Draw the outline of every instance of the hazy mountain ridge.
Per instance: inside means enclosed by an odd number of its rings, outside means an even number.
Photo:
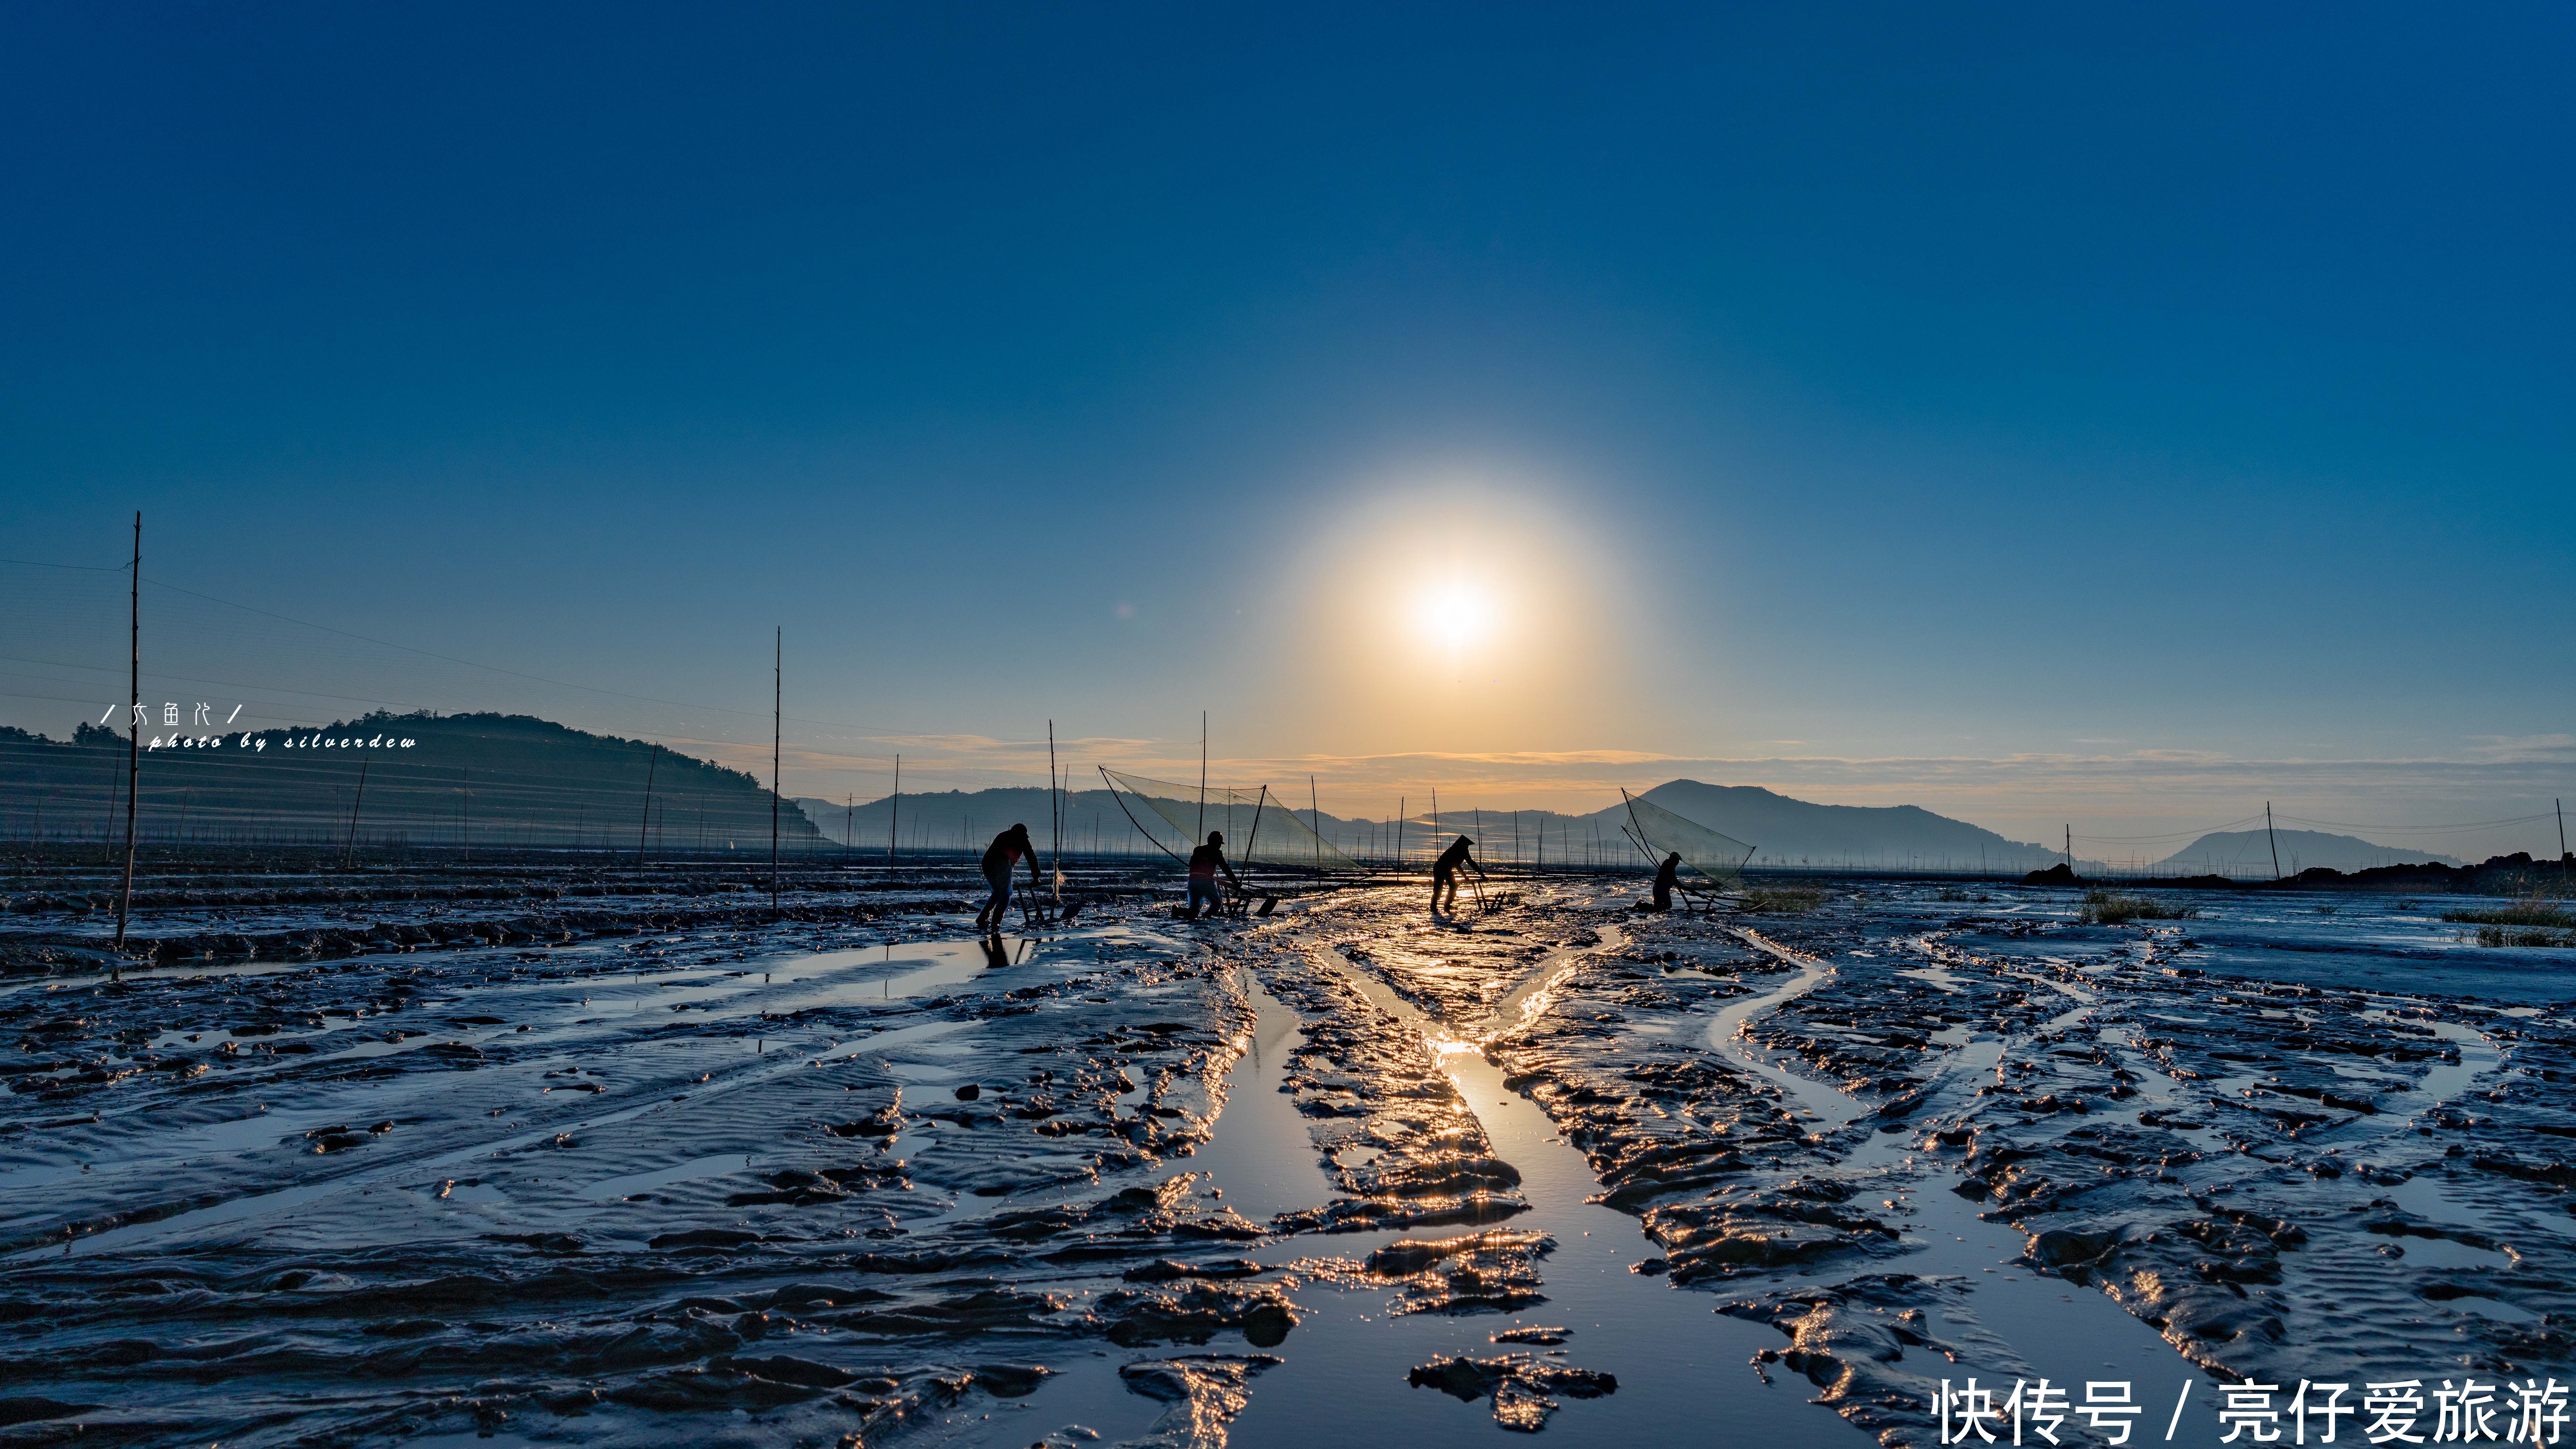
[[[2156,864],[2158,868],[2182,873],[2230,875],[2274,873],[2274,849],[2277,844],[2279,875],[2295,875],[2308,868],[2323,867],[2344,871],[2423,863],[2460,867],[2468,862],[2433,851],[2384,846],[2353,836],[2303,830],[2279,829],[2270,833],[2259,830],[2209,833]]]
[[[145,841],[299,840],[430,845],[485,844],[635,850],[640,840],[668,848],[767,849],[772,826],[769,791],[750,774],[640,741],[594,734],[528,715],[376,713],[323,726],[255,731],[222,736],[221,747],[145,749],[139,770],[138,835]],[[16,729],[0,730],[0,834],[102,840],[122,837],[128,741],[122,733],[84,724],[68,742]],[[778,812],[781,842],[797,849],[817,844],[815,830],[798,811]],[[310,748],[299,741],[357,739],[360,747]],[[364,741],[411,739],[410,748]]]
[[[1644,798],[1755,847],[1754,864],[2020,871],[2057,862],[2062,855],[2046,846],[2023,842],[1913,806],[1836,806],[1800,801],[1757,786],[1717,786],[1675,779],[1642,793]],[[857,804],[802,796],[794,801],[827,839],[853,841],[853,848],[883,850],[898,831],[903,850],[978,848],[1011,822],[1027,823],[1044,847],[1049,841],[1051,797],[1042,786],[905,794],[898,807],[889,796]],[[1409,858],[1456,832],[1474,836],[1488,859],[1634,863],[1637,854],[1618,833],[1628,816],[1621,802],[1577,816],[1546,810],[1498,811],[1444,804],[1435,819],[1427,808],[1411,813],[1402,825],[1403,851]],[[1065,849],[1154,853],[1110,791],[1096,788],[1068,792],[1064,801]],[[1315,826],[1335,847],[1358,856],[1384,858],[1396,847],[1398,829],[1392,818],[1347,817],[1286,803],[1280,807]]]
[[[1681,778],[1643,792],[1643,798],[1754,847],[1754,863],[1794,864],[1873,863],[1927,869],[2023,870],[2063,860],[2061,852],[2046,845],[2013,841],[1997,833],[1914,806],[1849,806],[1808,803],[1753,785],[1713,785]],[[1617,817],[1622,807],[1614,806],[1600,814]]]

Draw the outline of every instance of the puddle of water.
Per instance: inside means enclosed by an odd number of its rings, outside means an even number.
[[[2476,1204],[2457,1200],[2445,1191],[2445,1180],[2435,1175],[2418,1175],[2398,1185],[2379,1189],[2379,1193],[2405,1211],[2436,1224],[2499,1232],[2506,1228]],[[2428,1240],[2410,1238],[2403,1240],[2410,1258],[2418,1257],[2418,1244],[2428,1244]],[[2480,1265],[2500,1262],[2500,1255],[2489,1255],[2475,1260]],[[2478,1252],[2462,1247],[2461,1252]]]
[[[1254,1222],[1267,1224],[1278,1213],[1317,1206],[1332,1200],[1337,1191],[1320,1166],[1305,1119],[1296,1111],[1292,1097],[1279,1090],[1287,1058],[1304,1037],[1298,1014],[1272,996],[1246,973],[1245,981],[1257,1014],[1251,1043],[1226,1076],[1226,1098],[1212,1140],[1200,1147],[1186,1165],[1211,1174],[1226,1203]]]
[[[1866,1109],[1839,1091],[1773,1065],[1741,1032],[1753,1016],[1765,1013],[1822,985],[1832,973],[1823,962],[1781,948],[1753,930],[1739,928],[1736,933],[1747,943],[1797,969],[1802,974],[1773,990],[1729,1003],[1718,1012],[1704,1034],[1709,1047],[1770,1081],[1827,1131],[1849,1124]]]
[[[1845,1431],[1804,1402],[1812,1390],[1795,1375],[1765,1387],[1748,1362],[1760,1350],[1786,1344],[1775,1329],[1715,1314],[1713,1298],[1628,1271],[1630,1264],[1657,1253],[1636,1219],[1584,1200],[1600,1188],[1588,1164],[1535,1103],[1503,1089],[1500,1072],[1470,1046],[1364,972],[1342,971],[1376,1005],[1421,1030],[1501,1157],[1519,1170],[1530,1210],[1504,1225],[1549,1233],[1558,1244],[1541,1264],[1547,1301],[1518,1314],[1387,1316],[1385,1294],[1308,1285],[1298,1296],[1311,1314],[1277,1351],[1287,1362],[1263,1375],[1232,1440],[1244,1449],[1312,1449],[1318,1441],[1435,1446],[1491,1443],[1499,1431],[1485,1402],[1464,1403],[1408,1384],[1405,1370],[1442,1353],[1490,1356],[1511,1350],[1488,1336],[1507,1327],[1539,1324],[1570,1329],[1561,1362],[1617,1374],[1618,1392],[1596,1401],[1567,1401],[1548,1431],[1584,1443],[1668,1444],[1708,1438],[1714,1401],[1723,1403],[1726,1427],[1756,1442],[1829,1442]],[[1405,1234],[1379,1233],[1276,1245],[1258,1256],[1274,1262],[1317,1252],[1359,1257]],[[1542,979],[1558,976],[1562,963],[1544,960],[1533,973]],[[1439,1226],[1420,1236],[1447,1236],[1471,1229]]]
[[[1160,1402],[1133,1392],[1117,1373],[1122,1363],[1153,1354],[1133,1355],[1095,1351],[1089,1355],[1067,1359],[1049,1354],[1044,1361],[1055,1371],[1030,1398],[1014,1401],[986,1401],[977,1408],[1000,1419],[1006,1412],[1017,1420],[1012,1435],[993,1434],[990,1442],[1009,1444],[1037,1440],[1043,1433],[1077,1426],[1092,1436],[1070,1435],[1080,1441],[1112,1446],[1141,1438],[1167,1406]],[[1264,1380],[1254,1379],[1254,1392],[1257,1397]],[[1198,1351],[1176,1345],[1173,1352]]]
[[[971,981],[984,972],[1025,965],[1035,959],[1044,943],[1033,937],[1004,937],[987,941],[889,944],[881,947],[828,952],[762,965],[765,975],[795,983],[812,982],[827,989],[809,993],[790,993],[782,999],[763,998],[762,1009],[783,1012],[806,1006],[839,1004],[870,997],[883,1001],[924,994]]]
[[[2543,1321],[2542,1315],[2508,1303],[2478,1295],[2471,1295],[2450,1301],[2449,1306],[2461,1311],[2504,1322],[2519,1324],[2535,1324]]]
[[[2406,1261],[2411,1264],[2447,1268],[2487,1269],[2511,1267],[2512,1261],[2509,1255],[2499,1250],[2483,1249],[2445,1239],[2408,1236],[2400,1240],[2393,1240],[2403,1251]]]
[[[252,961],[224,964],[129,968],[122,972],[122,979],[128,981],[214,979],[270,974],[313,969],[310,962]],[[0,999],[27,991],[54,991],[101,984],[111,980],[109,973],[95,972],[37,978],[8,985],[0,985]]]

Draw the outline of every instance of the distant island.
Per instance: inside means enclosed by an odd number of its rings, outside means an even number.
[[[148,750],[139,773],[138,838],[154,844],[342,843],[378,846],[510,846],[607,849],[768,850],[772,828],[769,790],[753,776],[642,741],[594,734],[526,715],[377,712],[322,726],[249,732],[254,748],[244,749],[234,731],[223,748]],[[128,744],[123,733],[83,724],[68,742],[0,726],[0,831],[10,838],[101,841],[122,838]],[[375,738],[391,731],[416,743],[398,752],[295,746],[306,739]],[[812,849],[821,837],[802,812],[779,811],[782,842],[791,849]]]
[[[2274,852],[2278,854],[2278,875],[2295,875],[2308,868],[2323,867],[2345,872],[2411,864],[2466,865],[2463,860],[2436,852],[2379,845],[2357,837],[2303,830],[2280,829],[2269,833],[2261,830],[2210,833],[2156,864],[2158,870],[2177,875],[2268,876],[2274,874]]]

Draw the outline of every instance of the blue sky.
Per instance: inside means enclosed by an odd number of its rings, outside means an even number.
[[[804,788],[877,794],[894,748],[930,780],[1025,778],[1047,718],[1100,759],[1176,761],[1208,709],[1233,770],[1560,805],[1682,772],[1858,803],[1921,802],[2016,835],[2188,828],[2278,792],[2315,817],[2422,825],[2521,814],[2576,779],[2565,635],[2571,580],[2576,18],[2563,8],[1529,7],[145,7],[21,7],[0,18],[0,497],[10,559],[113,565],[132,508],[151,519],[150,580],[607,695],[193,621],[148,668],[291,696],[530,708],[594,726],[745,749],[759,722],[625,699],[765,706],[770,629],[785,624]],[[79,690],[18,683],[0,717],[60,729]],[[121,642],[82,623],[57,654]]]

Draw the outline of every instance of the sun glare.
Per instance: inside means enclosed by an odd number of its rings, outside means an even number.
[[[1464,584],[1450,584],[1426,593],[1418,614],[1425,633],[1454,652],[1460,651],[1483,640],[1492,632],[1498,612],[1491,597]]]

